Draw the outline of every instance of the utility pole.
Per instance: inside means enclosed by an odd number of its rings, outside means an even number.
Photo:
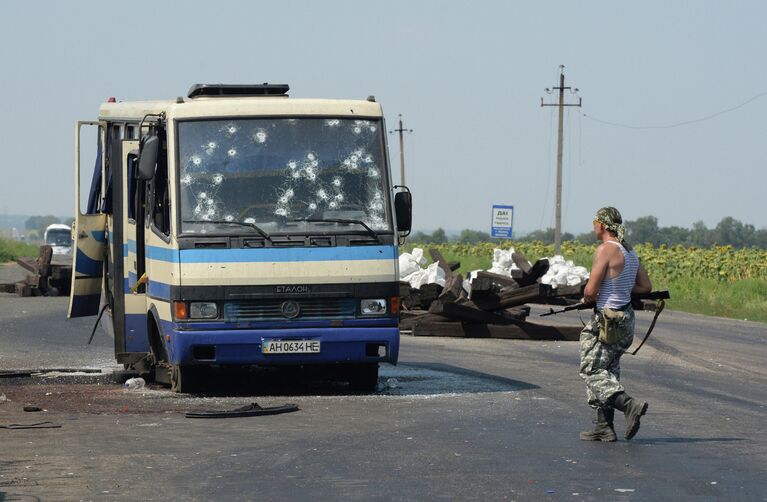
[[[558,106],[558,128],[557,161],[556,196],[555,214],[555,218],[554,251],[557,255],[561,254],[561,203],[563,140],[563,115],[564,107],[569,106],[574,106],[581,107],[583,98],[579,98],[578,104],[568,104],[564,103],[564,90],[570,90],[573,95],[579,91],[576,87],[573,91],[570,87],[565,87],[564,65],[560,65],[560,78],[559,87],[547,88],[544,90],[551,95],[553,89],[559,91],[559,100],[557,104],[544,104],[543,98],[541,98],[541,107],[550,106]]]
[[[403,132],[413,133],[413,129],[406,129],[403,127],[402,116],[403,115],[399,114],[399,128],[388,132],[392,135],[395,131],[399,133],[400,157],[400,184],[405,185],[405,178],[404,155],[404,145]]]

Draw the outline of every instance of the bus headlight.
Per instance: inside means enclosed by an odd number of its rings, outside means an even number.
[[[387,309],[387,304],[385,299],[362,299],[361,302],[361,308],[360,310],[362,315],[376,315],[385,314]]]
[[[191,319],[213,319],[218,317],[218,310],[216,302],[190,302],[189,317]]]

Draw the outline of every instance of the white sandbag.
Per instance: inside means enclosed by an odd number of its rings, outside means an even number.
[[[426,258],[424,257],[424,253],[422,248],[414,248],[412,254],[413,259],[415,260],[417,264],[421,267],[425,266],[427,262]]]
[[[418,263],[410,253],[402,253],[399,257],[399,270],[400,280],[405,280],[409,276],[420,269]]]
[[[550,264],[549,270],[540,278],[539,282],[550,285],[554,290],[558,286],[575,286],[587,281],[589,276],[589,272],[585,267],[579,266],[575,266],[571,260],[566,260],[560,255],[556,255],[548,259]]]
[[[423,249],[419,248],[414,248],[412,253],[402,253],[399,257],[400,280],[407,281],[407,278],[415,272],[420,270],[427,262],[423,255]]]
[[[436,261],[426,268],[427,274],[428,284],[437,284],[443,287],[445,286],[445,273],[443,269],[439,265]]]
[[[425,269],[420,269],[419,269],[402,279],[403,280],[409,283],[412,288],[418,288],[423,285],[427,283],[428,275]]]
[[[507,276],[511,276],[511,272],[520,268],[513,262],[513,254],[515,253],[515,249],[513,247],[506,251],[498,248],[494,249],[493,259],[491,268],[487,271],[497,274]]]

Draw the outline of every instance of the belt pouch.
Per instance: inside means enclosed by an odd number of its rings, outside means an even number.
[[[608,308],[604,308],[600,314],[599,329],[599,341],[608,344],[613,344],[617,343],[621,332],[620,326],[626,315],[624,311]]]

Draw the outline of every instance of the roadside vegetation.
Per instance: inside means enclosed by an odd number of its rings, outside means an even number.
[[[39,253],[39,248],[40,247],[23,242],[15,241],[10,239],[0,238],[0,263],[11,261],[15,261],[18,257],[37,257]]]
[[[667,308],[692,313],[767,322],[767,250],[752,248],[737,248],[730,246],[691,247],[642,244],[634,247],[653,282],[654,289],[669,289],[672,298],[667,303]],[[540,242],[505,241],[468,244],[458,242],[437,244],[409,242],[402,250],[409,251],[416,247],[438,249],[448,261],[461,261],[460,272],[465,275],[472,270],[490,269],[494,248],[507,249],[511,247],[522,253],[532,262],[540,258],[554,256],[553,244]],[[590,268],[596,244],[587,244],[577,241],[564,241],[562,245],[562,255],[576,264]]]
[[[767,249],[767,228],[757,229],[752,224],[745,224],[731,217],[724,217],[714,228],[707,228],[703,222],[696,222],[689,229],[676,226],[664,227],[660,226],[657,218],[653,216],[645,216],[625,223],[627,240],[632,243],[648,243],[658,247],[663,245],[671,247],[679,246],[704,248],[714,246],[731,246],[737,248],[752,248]],[[415,232],[409,239],[414,242],[445,243],[449,242],[474,243],[491,242],[502,243],[502,239],[492,239],[487,232],[465,229],[456,236],[449,236],[441,227],[431,233]],[[549,228],[544,230],[537,230],[515,238],[518,242],[535,242],[554,243],[554,228]],[[564,231],[561,236],[561,241],[576,241],[586,244],[596,244],[596,239],[592,231],[576,235]]]

